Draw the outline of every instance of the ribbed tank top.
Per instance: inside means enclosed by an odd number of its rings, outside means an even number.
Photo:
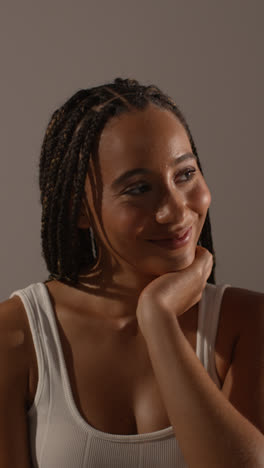
[[[36,352],[39,378],[35,398],[33,403],[27,414],[28,420],[31,454],[34,468],[136,468],[188,468],[171,426],[155,432],[133,435],[118,435],[103,432],[94,428],[85,421],[78,411],[74,401],[61,344],[54,312],[47,287],[42,281],[32,284],[25,288],[13,292],[10,296],[18,295],[23,302],[29,323]],[[218,325],[220,309],[223,293],[228,284],[214,285],[207,283],[198,307],[198,324],[196,354],[211,378],[220,389],[220,384],[215,367],[214,348]]]

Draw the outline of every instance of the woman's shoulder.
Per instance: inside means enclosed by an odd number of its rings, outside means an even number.
[[[249,289],[246,288],[236,287],[228,285],[224,291],[221,306],[221,316],[223,321],[230,326],[233,325],[233,329],[238,333],[246,330],[249,323],[255,323],[256,327],[260,325],[263,327],[264,317],[264,293]]]
[[[251,311],[252,308],[263,311],[264,303],[264,293],[249,289],[245,288],[235,287],[228,284],[225,290],[223,298],[231,305],[233,305],[236,309],[238,306],[242,309],[246,311],[249,307]]]
[[[29,335],[28,331],[29,329],[26,316],[22,303],[18,296],[14,296],[1,302],[0,303],[0,361],[2,371],[5,363],[14,364],[9,367],[9,375],[13,378],[17,379],[17,384],[21,383],[24,389],[24,384],[27,380],[29,369],[28,353]]]
[[[19,296],[15,295],[14,296],[5,300],[0,303],[0,340],[2,344],[2,350],[4,345],[6,350],[11,349],[11,347],[13,351],[17,350],[19,354],[23,354],[26,358],[31,338],[29,324],[23,303]]]
[[[22,301],[18,295],[14,295],[13,297],[10,297],[0,302],[0,329],[4,330],[20,330],[23,334],[27,331],[28,327],[26,315],[24,312],[24,307]]]
[[[241,342],[245,349],[247,354],[249,349],[253,349],[253,347],[261,347],[261,340],[263,343],[264,329],[264,294],[253,290],[228,285],[224,290],[219,313],[219,320],[215,346],[216,354],[215,358],[218,374],[223,385],[227,373],[230,368],[239,345],[241,348]],[[220,287],[222,285],[211,285],[212,288]]]

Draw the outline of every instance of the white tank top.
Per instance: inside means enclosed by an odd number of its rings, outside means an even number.
[[[106,433],[96,429],[87,423],[80,414],[74,402],[53,308],[47,287],[43,282],[37,282],[27,287],[13,292],[10,296],[18,295],[23,302],[28,318],[36,352],[39,377],[35,399],[27,414],[28,419],[31,454],[34,468],[158,468],[188,468],[171,426],[155,432],[133,435],[119,435]],[[228,284],[214,285],[207,283],[198,308],[198,324],[196,354],[211,378],[220,389],[222,387],[216,372],[214,356],[214,348],[218,325],[220,309],[223,293]]]

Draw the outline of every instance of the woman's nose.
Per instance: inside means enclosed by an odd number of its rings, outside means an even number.
[[[165,200],[163,200],[156,212],[156,222],[163,224],[171,223],[175,224],[179,224],[183,223],[186,216],[186,200],[184,195],[180,193],[176,193],[167,195]]]

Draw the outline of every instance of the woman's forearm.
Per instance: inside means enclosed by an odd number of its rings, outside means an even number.
[[[156,312],[152,314],[146,313],[142,325],[142,332],[146,341],[153,368],[169,418],[187,464],[192,468],[255,468],[264,467],[264,460],[259,460],[264,446],[264,437],[225,397],[211,379],[183,334],[176,316]]]

